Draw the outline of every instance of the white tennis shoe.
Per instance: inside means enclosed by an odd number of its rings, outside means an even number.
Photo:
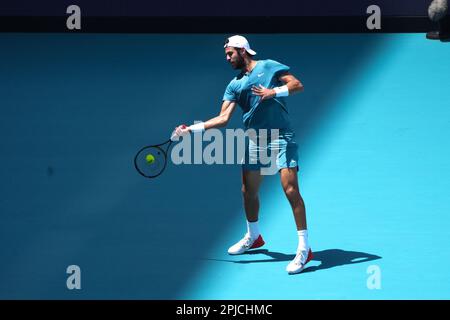
[[[313,254],[311,250],[312,249],[308,249],[308,254],[306,254],[306,251],[299,251],[295,257],[288,265],[285,270],[290,274],[296,274],[301,272],[304,268],[307,263],[313,258]]]
[[[246,233],[246,234],[243,239],[242,239],[228,249],[228,253],[231,255],[236,255],[241,254],[251,249],[259,248],[260,247],[264,245],[265,243],[261,235],[259,235],[256,239],[252,239],[248,233]]]

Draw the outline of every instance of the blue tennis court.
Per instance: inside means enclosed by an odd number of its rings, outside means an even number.
[[[428,40],[421,34],[246,34],[261,59],[271,58],[289,65],[306,87],[303,93],[287,98],[300,149],[300,190],[306,204],[310,241],[315,257],[301,274],[289,276],[284,269],[295,254],[297,238],[293,216],[277,175],[266,177],[261,190],[260,228],[267,245],[244,255],[229,256],[226,249],[245,234],[245,217],[242,207],[240,165],[170,165],[158,179],[150,180],[139,176],[133,166],[133,156],[140,147],[165,141],[177,124],[209,119],[219,113],[224,89],[236,73],[225,61],[222,42],[228,34],[49,34],[5,33],[0,34],[0,165],[0,299],[450,299],[450,278],[446,267],[450,262],[450,147],[450,47],[448,43]],[[75,264],[81,269],[81,290],[68,290],[66,268]],[[236,112],[228,128],[241,127],[240,110]],[[370,286],[376,274],[377,288]]]

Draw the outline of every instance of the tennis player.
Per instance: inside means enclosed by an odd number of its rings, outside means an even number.
[[[292,208],[298,234],[298,245],[295,258],[289,263],[286,269],[289,274],[299,273],[312,258],[312,253],[308,240],[308,235],[304,201],[300,195],[297,175],[298,169],[298,154],[294,131],[291,125],[286,101],[287,97],[303,90],[303,85],[296,77],[289,72],[290,67],[273,60],[254,60],[256,52],[250,48],[249,43],[245,37],[238,35],[227,38],[224,46],[226,59],[232,67],[241,72],[227,85],[223,98],[221,110],[219,115],[207,121],[196,123],[190,126],[180,125],[174,131],[180,136],[193,132],[200,132],[208,129],[226,126],[238,104],[242,108],[243,114],[243,121],[245,129],[267,129],[269,133],[271,129],[279,129],[278,139],[272,140],[270,133],[264,137],[259,136],[254,139],[249,139],[245,160],[242,165],[242,182],[243,201],[247,222],[247,231],[243,238],[228,249],[228,253],[232,255],[242,254],[251,249],[259,248],[265,244],[258,226],[259,202],[258,192],[263,178],[260,170],[265,166],[259,158],[260,151],[276,152],[276,165],[279,172],[283,189]],[[249,157],[253,157],[253,161],[249,161]],[[261,139],[267,139],[263,144]]]

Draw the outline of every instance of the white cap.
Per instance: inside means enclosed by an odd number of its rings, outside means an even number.
[[[229,37],[225,43],[224,48],[228,47],[243,48],[251,55],[256,55],[256,52],[251,49],[249,43],[245,37],[238,35],[234,35],[236,36]]]

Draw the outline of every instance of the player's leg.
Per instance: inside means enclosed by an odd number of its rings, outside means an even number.
[[[296,223],[297,230],[307,230],[306,214],[304,201],[300,194],[298,181],[297,168],[284,168],[280,170],[281,183],[285,194],[290,204],[293,211],[295,223]]]
[[[263,177],[260,173],[260,170],[242,170],[242,190],[243,202],[247,221],[252,222],[257,222],[259,214],[259,190]]]
[[[308,242],[308,238],[305,205],[300,193],[298,181],[297,168],[284,168],[280,170],[281,183],[286,196],[292,208],[297,230],[299,240],[298,244],[296,257],[289,264],[286,269],[291,274],[298,273],[302,271],[307,262],[312,259],[312,253]]]
[[[260,170],[242,170],[242,187],[243,203],[247,221],[247,232],[244,237],[244,238],[228,249],[228,254],[240,254],[245,252],[250,249],[261,247],[265,243],[259,231],[258,223],[259,209],[259,195],[258,197],[259,190],[263,177],[260,173]]]

